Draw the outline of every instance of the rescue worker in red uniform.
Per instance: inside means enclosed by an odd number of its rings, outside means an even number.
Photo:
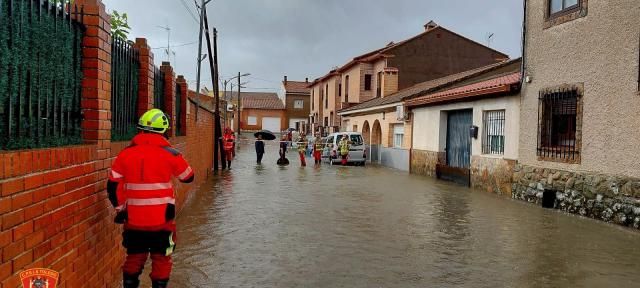
[[[228,169],[231,169],[231,161],[233,160],[235,144],[235,138],[233,130],[227,127],[224,132],[223,139],[223,147],[226,157],[227,165]]]
[[[123,245],[126,249],[126,259],[123,268],[123,288],[135,288],[139,286],[139,277],[150,254],[152,265],[150,276],[153,288],[167,288],[172,266],[171,255],[175,247],[176,234],[175,215],[175,197],[171,179],[174,175],[182,183],[191,183],[194,178],[194,172],[179,152],[173,148],[163,135],[169,127],[168,117],[159,109],[151,109],[140,118],[137,127],[140,131],[132,140],[131,145],[119,153],[112,166],[107,186],[109,199],[117,211],[116,222],[124,224],[123,235]]]

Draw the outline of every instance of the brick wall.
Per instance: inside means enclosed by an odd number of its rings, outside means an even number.
[[[20,286],[19,273],[28,268],[49,268],[60,272],[59,287],[90,287],[119,287],[124,252],[121,246],[121,226],[113,223],[114,211],[107,198],[106,185],[108,170],[115,156],[130,143],[126,142],[111,142],[111,63],[109,15],[100,0],[76,0],[77,5],[84,5],[86,31],[83,52],[82,108],[85,116],[82,124],[84,145],[17,151],[0,151],[0,288],[16,288]],[[194,184],[175,184],[179,211],[191,192],[209,177],[212,161],[212,154],[213,126],[213,113],[204,108],[200,109],[198,122],[194,120],[195,105],[182,97],[184,136],[170,138],[171,142],[181,151],[194,169],[196,176]],[[139,38],[136,42],[141,51],[140,109],[139,113],[153,105],[153,74],[150,69],[153,64],[153,54],[143,52],[148,46],[145,39]],[[176,87],[171,84],[165,86],[165,95],[171,98]],[[181,83],[180,89],[187,89],[184,79],[176,81],[169,79],[171,83]],[[163,65],[164,72],[173,71],[169,65]],[[173,99],[165,99],[167,103],[174,103]]]

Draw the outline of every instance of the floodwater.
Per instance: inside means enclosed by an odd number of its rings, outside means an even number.
[[[242,146],[231,171],[224,172],[194,195],[178,218],[178,245],[174,257],[174,269],[171,281],[172,287],[638,287],[640,280],[640,233],[604,223],[537,207],[521,202],[457,186],[452,184],[379,167],[345,167],[329,166],[301,168],[294,153],[289,153],[290,167],[276,167],[277,147],[268,145],[263,165],[255,165],[253,146]]]

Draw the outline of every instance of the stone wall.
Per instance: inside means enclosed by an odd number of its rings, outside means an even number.
[[[569,172],[560,170],[540,168],[519,164],[515,166],[512,181],[513,198],[541,205],[545,190],[550,191],[555,191],[555,197],[554,208],[588,217],[629,227],[640,228],[640,179],[620,176],[581,172]]]
[[[444,152],[438,152],[419,150],[414,149],[411,150],[410,163],[410,169],[411,173],[420,175],[431,176],[436,176],[436,165],[439,163],[445,163],[445,156]]]
[[[473,156],[471,160],[471,184],[473,188],[486,190],[487,192],[511,196],[512,192],[511,177],[512,179],[513,170],[516,164],[516,160],[509,160],[501,158],[495,158],[479,156]]]

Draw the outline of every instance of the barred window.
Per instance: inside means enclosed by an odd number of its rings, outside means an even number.
[[[546,158],[557,159],[565,161],[574,161],[579,160],[579,148],[577,144],[577,129],[580,124],[578,116],[578,91],[575,89],[561,89],[556,91],[540,93],[539,100],[539,114],[537,154],[541,157]]]
[[[504,133],[505,129],[505,110],[496,110],[494,111],[485,111],[483,114],[483,127],[482,150],[483,154],[504,155],[505,137]]]

